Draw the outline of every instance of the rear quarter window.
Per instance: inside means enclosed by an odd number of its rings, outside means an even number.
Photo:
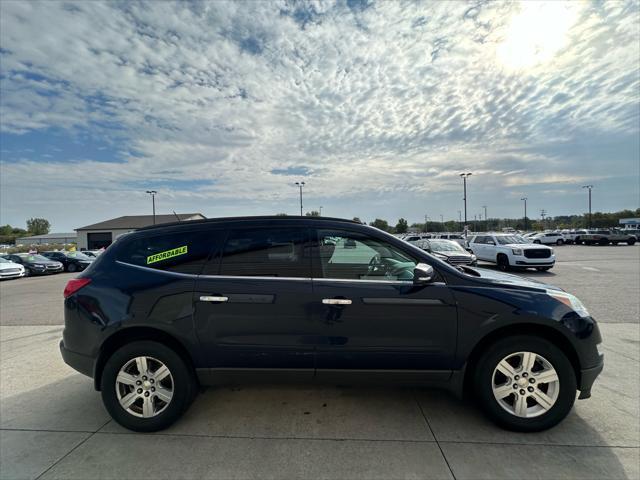
[[[221,235],[215,231],[192,231],[190,232],[175,232],[167,234],[137,236],[128,240],[119,250],[116,255],[116,260],[127,263],[155,269],[195,275],[200,273],[210,254],[215,254],[221,243]]]

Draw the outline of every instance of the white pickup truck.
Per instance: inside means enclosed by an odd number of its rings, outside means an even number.
[[[469,242],[469,247],[478,260],[486,261],[496,263],[501,270],[508,270],[511,268],[535,268],[540,271],[546,271],[552,268],[555,263],[555,255],[553,249],[547,246],[529,243],[524,243],[520,237],[506,234],[484,234],[472,236]]]

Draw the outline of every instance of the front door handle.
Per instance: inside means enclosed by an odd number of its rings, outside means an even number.
[[[351,305],[353,300],[349,299],[337,298],[327,298],[329,299],[324,299],[323,298],[322,303],[326,305]]]
[[[230,299],[229,298],[225,296],[200,296],[200,301],[207,302],[226,302]]]

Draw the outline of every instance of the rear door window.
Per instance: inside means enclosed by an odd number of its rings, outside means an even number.
[[[220,275],[231,276],[278,277],[311,278],[311,260],[308,245],[308,235],[307,228],[274,227],[272,228],[251,228],[232,230],[229,234],[225,243],[220,266]]]
[[[156,269],[196,275],[200,273],[210,254],[214,254],[221,244],[221,234],[216,231],[201,231],[179,232],[157,235],[146,235],[132,238],[118,250],[117,260],[131,264]]]

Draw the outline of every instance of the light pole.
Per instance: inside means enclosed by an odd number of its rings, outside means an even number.
[[[295,182],[295,186],[296,184],[299,188],[300,206],[300,216],[303,216],[303,188],[305,184],[305,182],[303,181],[301,182]]]
[[[149,190],[145,192],[151,195],[152,199],[153,222],[154,226],[156,222],[155,215],[156,217],[155,210],[155,196],[157,193],[157,191],[153,190]]]
[[[443,216],[441,213],[440,215],[442,227],[442,231],[445,231],[444,220],[443,221]]]
[[[459,223],[461,228],[461,232],[463,228],[462,225],[461,211],[459,210],[458,209],[459,219]]]
[[[588,203],[589,211],[588,222],[588,226],[587,228],[591,229],[592,227],[592,189],[595,187],[592,185],[585,185],[581,187],[583,188],[587,188],[588,190]]]
[[[528,219],[527,218],[527,202],[528,198],[526,197],[521,198],[521,199],[524,203],[524,229],[525,231],[528,229],[527,224]]]
[[[485,227],[485,231],[489,232],[488,231],[488,227],[487,212],[487,207],[486,205],[481,207],[484,209]]]
[[[459,176],[462,177],[463,181],[464,195],[463,199],[464,201],[464,227],[463,227],[465,234],[465,238],[466,236],[467,212],[467,190],[466,186],[467,182],[467,178],[472,175],[471,171],[466,173],[460,173]]]
[[[323,207],[322,204],[319,208],[319,216],[322,216],[322,211]]]

